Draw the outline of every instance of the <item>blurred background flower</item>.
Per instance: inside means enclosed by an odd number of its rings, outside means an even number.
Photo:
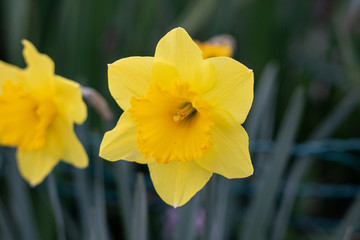
[[[79,168],[84,168],[88,166],[88,157],[83,147],[74,132],[74,123],[81,124],[86,120],[87,114],[86,107],[82,98],[80,85],[70,80],[54,74],[54,63],[48,56],[39,53],[29,41],[23,40],[24,49],[23,53],[27,66],[24,70],[0,61],[0,110],[1,114],[0,125],[0,141],[3,146],[16,147],[17,151],[17,163],[22,176],[31,186],[35,186],[42,182],[43,180],[61,160]]]
[[[230,35],[226,34],[220,34],[222,35],[217,35],[204,42],[196,41],[197,44],[200,48],[203,53],[203,58],[205,59],[211,57],[220,57],[218,56],[232,57],[236,47],[236,42],[234,38]]]
[[[176,224],[168,238],[163,237],[167,208],[154,191],[146,168],[120,161],[114,167],[98,157],[98,149],[103,133],[116,125],[114,121],[105,121],[91,106],[84,126],[77,128],[77,132],[89,155],[91,165],[84,171],[60,163],[46,182],[31,190],[18,175],[13,150],[3,147],[0,152],[0,239],[132,239],[237,239],[241,240],[280,239],[357,239],[359,231],[360,194],[359,129],[360,53],[360,2],[356,0],[267,0],[213,0],[179,1],[162,0],[52,1],[5,0],[0,2],[1,21],[0,28],[0,59],[20,67],[24,66],[21,54],[21,39],[28,39],[56,62],[56,73],[95,89],[106,98],[116,120],[122,112],[108,92],[106,64],[127,56],[153,56],[158,39],[174,27],[183,26],[195,40],[206,41],[219,34],[230,34],[236,41],[236,50],[232,53],[235,59],[255,71],[255,96],[253,106],[244,126],[250,137],[250,150],[256,173],[247,180],[231,180],[215,175],[204,190],[184,206],[175,210]],[[200,218],[203,224],[194,224]]]

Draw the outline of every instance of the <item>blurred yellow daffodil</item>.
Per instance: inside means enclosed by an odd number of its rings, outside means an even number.
[[[183,205],[201,189],[215,172],[229,178],[244,178],[254,173],[249,154],[247,133],[240,124],[244,122],[252,104],[253,96],[253,72],[242,64],[228,57],[220,57],[203,59],[201,50],[183,28],[176,28],[171,31],[159,41],[154,57],[132,57],[121,59],[109,65],[108,74],[110,92],[119,105],[124,111],[114,129],[105,134],[100,147],[100,156],[110,161],[123,160],[132,161],[148,165],[152,181],[157,192],[166,203],[175,207]]]
[[[54,74],[54,62],[47,56],[39,53],[29,41],[23,40],[24,49],[23,54],[28,67],[24,69],[0,61],[0,144],[17,147],[17,158],[19,170],[22,176],[33,186],[40,184],[61,159],[66,162],[80,168],[88,166],[88,157],[83,147],[74,132],[73,127],[74,122],[79,124],[84,122],[87,116],[86,106],[82,99],[80,85],[77,83]]]
[[[202,42],[196,41],[196,43],[201,50],[202,51],[202,55],[204,59],[212,57],[218,57],[222,56],[227,57],[232,57],[235,47],[236,44],[234,38],[230,35],[222,34],[224,35],[218,35],[211,38],[207,41]]]

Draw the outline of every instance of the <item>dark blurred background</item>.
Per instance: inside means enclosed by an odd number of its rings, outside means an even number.
[[[55,185],[44,183],[32,190],[17,175],[12,151],[3,147],[0,160],[0,239],[61,239],[62,235],[69,239],[253,239],[359,239],[360,190],[360,109],[359,105],[360,87],[360,0],[221,0],[102,0],[0,0],[0,60],[24,67],[21,39],[29,39],[41,52],[50,56],[55,61],[56,73],[94,89],[104,96],[115,116],[114,122],[105,122],[92,107],[88,107],[89,115],[85,125],[77,129],[88,151],[91,163],[87,170],[75,170],[63,163],[54,169]],[[186,206],[177,210],[170,209],[156,196],[148,175],[146,167],[123,163],[109,163],[97,157],[98,146],[104,132],[110,129],[121,114],[121,110],[110,95],[107,83],[107,64],[127,56],[153,56],[157,42],[171,29],[179,26],[184,27],[194,39],[204,41],[218,34],[231,34],[236,40],[234,58],[255,71],[255,101],[245,126],[250,136],[252,157],[256,169],[254,175],[246,180],[227,180],[218,176]],[[145,238],[133,236],[135,218],[145,225]],[[142,196],[141,183],[145,184],[147,203],[136,202],[137,196]],[[208,203],[209,189],[218,189],[216,193],[226,197],[216,197]],[[63,214],[53,214],[54,199],[59,201]],[[135,211],[137,204],[147,204],[146,213]],[[57,185],[58,195],[51,201],[50,188]],[[190,218],[199,222],[189,230],[186,224]],[[221,230],[210,232],[215,225]],[[136,178],[136,171],[144,174]],[[22,210],[14,210],[19,203]],[[184,229],[190,234],[178,233]],[[170,224],[173,218],[177,219],[174,224]],[[138,219],[148,218],[144,223]]]

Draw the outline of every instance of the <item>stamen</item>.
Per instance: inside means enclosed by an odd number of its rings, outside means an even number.
[[[131,100],[131,106],[129,109],[130,117],[137,123],[137,137],[136,144],[140,152],[145,155],[145,158],[153,158],[159,164],[164,164],[174,162],[185,162],[200,159],[211,145],[210,136],[210,126],[214,124],[212,119],[209,117],[212,110],[206,101],[198,101],[196,107],[192,103],[197,96],[196,93],[190,91],[187,82],[175,83],[170,90],[164,89],[156,83],[152,82],[146,96],[138,99],[134,97]],[[202,111],[200,115],[198,112],[198,108]]]
[[[184,119],[195,112],[196,112],[196,110],[192,105],[190,102],[186,102],[180,109],[177,109],[176,113],[177,114],[173,116],[173,120],[176,122],[180,121]]]

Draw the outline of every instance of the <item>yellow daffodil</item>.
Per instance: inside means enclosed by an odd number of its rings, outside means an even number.
[[[122,159],[148,165],[152,181],[157,192],[166,203],[175,207],[183,205],[202,188],[215,172],[229,178],[242,178],[251,175],[253,171],[248,148],[248,137],[246,132],[240,124],[244,122],[252,104],[253,96],[253,72],[239,62],[227,57],[220,57],[203,59],[201,50],[182,28],[176,28],[171,31],[159,41],[154,57],[132,57],[121,59],[109,65],[108,72],[110,92],[124,112],[114,129],[105,134],[100,147],[100,156],[111,161]]]
[[[86,107],[82,99],[80,85],[77,83],[54,74],[54,62],[47,56],[39,53],[30,42],[23,40],[24,49],[23,54],[28,67],[24,69],[0,61],[0,144],[17,147],[17,160],[20,173],[32,186],[39,184],[51,171],[61,159],[66,162],[80,168],[88,166],[88,157],[83,147],[74,133],[73,126],[74,122],[79,124],[85,121],[87,114]]]
[[[212,57],[218,57],[222,56],[227,57],[232,57],[234,51],[235,45],[235,41],[233,37],[229,35],[223,34],[225,35],[218,35],[213,37],[207,41],[203,42],[196,41],[196,42],[198,46],[201,50],[202,51],[202,55],[204,59]]]

